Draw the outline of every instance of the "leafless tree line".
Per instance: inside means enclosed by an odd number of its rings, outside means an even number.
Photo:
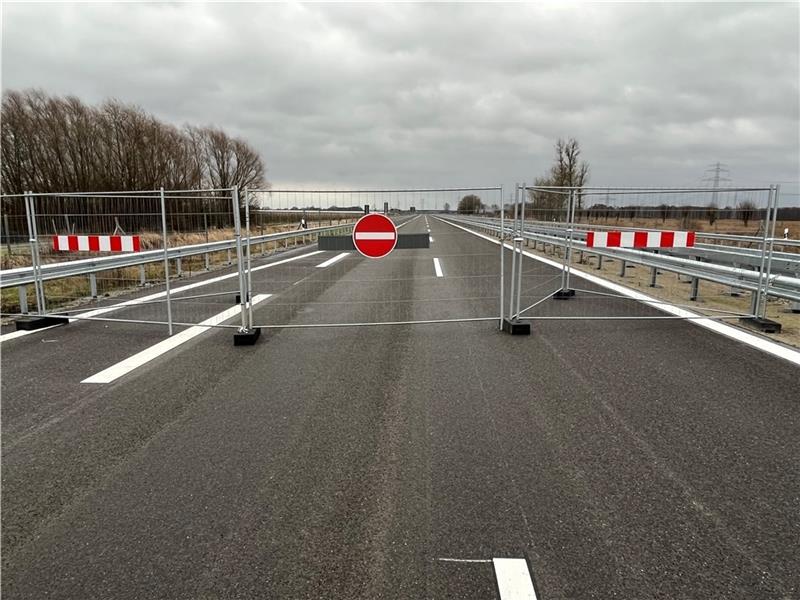
[[[17,194],[29,190],[37,192],[114,191],[127,190],[182,189],[245,187],[265,187],[265,168],[259,154],[242,139],[231,137],[219,128],[186,125],[180,128],[165,123],[138,107],[110,99],[97,106],[90,106],[73,96],[51,96],[40,90],[9,91],[3,95],[0,155],[2,193]]]

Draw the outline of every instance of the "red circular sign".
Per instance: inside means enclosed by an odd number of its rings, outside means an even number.
[[[371,258],[381,258],[389,254],[395,247],[397,240],[397,231],[393,222],[386,216],[376,213],[371,213],[360,218],[353,230],[353,241],[356,248],[362,255]]]

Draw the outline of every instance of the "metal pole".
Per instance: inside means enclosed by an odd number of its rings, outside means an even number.
[[[770,213],[772,202],[774,186],[771,185],[769,189],[768,198],[763,237],[761,247],[761,258],[759,270],[759,278],[753,305],[754,309],[753,316],[758,317],[760,313],[762,290],[762,285],[765,273],[765,265]]]
[[[773,254],[773,250],[778,211],[778,207],[780,188],[780,184],[776,184],[773,196],[773,204],[772,225],[769,242],[769,246],[767,262],[765,284],[763,298],[763,307],[761,311],[761,317],[766,319],[767,301],[771,271],[771,265]]]
[[[239,199],[238,186],[232,187],[232,201],[234,213],[234,223],[237,258],[237,267],[239,278],[241,317],[241,331],[247,331],[247,326],[246,321],[247,317],[246,310],[247,293],[243,268],[243,254],[241,238],[241,227],[239,209]]]
[[[27,194],[28,207],[26,211],[29,217],[29,230],[31,246],[31,258],[34,275],[34,282],[36,291],[37,307],[37,314],[42,315],[46,314],[46,304],[40,262],[40,258],[34,199],[33,194],[30,190]]]
[[[517,287],[516,308],[515,315],[518,316],[520,310],[521,288],[523,264],[523,256],[522,241],[518,243],[519,251],[517,282]],[[525,206],[527,190],[527,185],[523,183],[521,198],[520,221],[519,238],[523,239],[525,216]]]
[[[245,203],[245,223],[247,235],[246,257],[247,281],[247,302],[248,310],[247,329],[250,330],[253,326],[252,312],[253,308],[252,297],[251,259],[251,243],[250,222],[249,199],[249,194],[246,187],[244,191]]]
[[[168,325],[169,336],[173,335],[173,329],[170,286],[170,275],[168,255],[168,247],[167,232],[165,199],[164,188],[160,187],[160,197],[162,228],[165,279],[166,301]]]
[[[504,204],[503,189],[501,185],[500,191],[501,207],[500,232],[500,309],[499,328],[501,331],[503,327],[504,311],[504,241],[505,237],[504,232]]]
[[[516,245],[513,241],[516,237],[514,229],[517,223],[519,190],[519,186],[518,183],[515,187],[514,208],[514,212],[512,232],[512,261],[511,284],[509,298],[509,320],[513,319],[515,292],[516,254]]]

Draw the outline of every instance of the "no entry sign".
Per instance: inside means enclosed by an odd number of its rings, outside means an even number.
[[[353,242],[357,250],[363,255],[370,258],[381,258],[389,254],[394,248],[397,242],[397,231],[393,222],[386,216],[376,213],[371,213],[360,218],[353,230]]]

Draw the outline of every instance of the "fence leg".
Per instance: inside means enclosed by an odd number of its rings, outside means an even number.
[[[90,290],[90,294],[92,298],[98,298],[97,285],[97,281],[95,272],[90,274],[89,273]]]
[[[22,314],[28,314],[27,290],[27,286],[19,286],[18,291],[19,296],[20,312]]]
[[[241,327],[234,335],[234,346],[254,345],[260,335],[260,329],[248,328],[248,302],[253,301],[248,296],[247,275],[246,270],[248,266],[245,261],[242,239],[239,194],[237,186],[232,188],[232,197],[237,259],[237,268],[239,280],[239,302],[241,314]],[[245,203],[250,201],[245,193]],[[249,212],[247,212],[248,224],[249,222]]]
[[[165,278],[166,304],[167,309],[168,331],[171,337],[173,334],[172,312],[170,288],[170,275],[168,253],[168,242],[167,235],[166,214],[164,188],[160,187],[160,194],[162,227],[163,249],[163,254]]]

